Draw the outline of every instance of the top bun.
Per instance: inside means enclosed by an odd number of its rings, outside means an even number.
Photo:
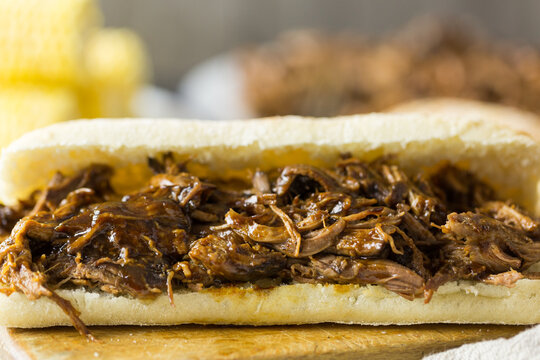
[[[389,109],[390,112],[397,113],[446,114],[456,116],[476,117],[488,119],[501,125],[509,127],[523,133],[530,134],[535,140],[540,141],[540,117],[533,113],[515,108],[493,103],[488,103],[472,100],[438,97],[440,98],[433,98],[417,99],[399,104]]]
[[[28,133],[14,142],[4,150],[0,159],[0,200],[8,205],[27,197],[35,190],[44,186],[57,170],[69,174],[92,163],[110,164],[117,169],[113,184],[118,190],[140,185],[140,181],[149,175],[146,165],[148,157],[171,151],[180,157],[191,158],[191,164],[205,164],[193,171],[201,176],[216,176],[229,177],[238,175],[237,170],[248,168],[266,169],[299,162],[330,166],[343,152],[368,161],[387,154],[393,154],[397,162],[409,171],[438,163],[445,160],[467,168],[496,189],[501,197],[510,198],[536,214],[540,214],[540,144],[527,134],[505,127],[478,114],[409,114],[376,114],[320,119],[289,117],[231,121],[124,119],[82,120],[60,123]]]

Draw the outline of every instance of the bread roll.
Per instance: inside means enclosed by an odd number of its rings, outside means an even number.
[[[234,178],[248,168],[268,169],[294,163],[329,165],[345,151],[365,161],[392,154],[404,169],[420,169],[446,160],[463,165],[498,191],[500,196],[512,199],[536,215],[540,214],[540,145],[529,136],[501,126],[478,115],[472,116],[412,114],[371,114],[331,119],[312,119],[292,117],[223,122],[187,120],[83,120],[58,124],[26,134],[6,148],[0,160],[0,199],[10,204],[44,185],[56,171],[70,173],[96,162],[110,164],[118,171],[112,185],[118,190],[132,188],[148,178],[146,167],[147,158],[168,151],[193,160],[195,176]],[[257,325],[332,322],[364,324],[471,323],[532,324],[540,322],[540,280],[521,279],[513,288],[466,281],[448,283],[436,291],[430,303],[425,305],[422,299],[410,301],[379,286],[301,284],[281,285],[269,289],[237,288],[206,289],[201,291],[177,290],[174,295],[175,308],[170,305],[164,294],[151,301],[82,290],[59,290],[58,294],[71,302],[81,313],[81,319],[88,325],[109,325],[132,324],[144,325],[193,323],[212,324],[244,324]],[[0,295],[0,325],[14,327],[40,327],[70,324],[68,317],[49,299],[28,300],[23,294],[15,293],[10,296]]]

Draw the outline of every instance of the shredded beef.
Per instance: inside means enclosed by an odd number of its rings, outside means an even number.
[[[481,214],[469,212],[460,214],[454,213],[448,214],[448,221],[443,230],[453,234],[459,239],[463,239],[465,246],[465,250],[471,261],[486,267],[491,272],[501,272],[524,267],[526,268],[540,260],[540,242],[536,242],[525,235],[523,231],[506,225],[502,222]]]
[[[410,269],[388,260],[370,260],[344,257],[332,255],[325,255],[312,258],[308,265],[293,264],[292,269],[297,280],[304,281],[326,282],[344,284],[379,284],[390,290],[395,292],[404,297],[412,300],[417,295],[421,294],[423,287],[423,278]]]
[[[5,236],[9,235],[11,230],[15,225],[22,217],[27,214],[22,210],[20,205],[13,207],[5,206],[0,204],[0,236]]]
[[[275,275],[285,268],[287,261],[285,256],[258,244],[252,245],[244,241],[233,233],[223,233],[218,235],[210,235],[204,238],[197,240],[193,245],[189,253],[189,257],[194,261],[198,261],[207,269],[210,275],[232,281],[252,281],[267,277],[271,277]]]
[[[243,286],[265,287],[298,282],[379,285],[408,299],[423,296],[427,302],[437,288],[449,281],[464,279],[512,287],[520,278],[536,276],[526,270],[540,259],[540,222],[512,203],[498,201],[492,189],[469,173],[448,164],[431,173],[408,175],[388,158],[369,163],[345,156],[332,170],[306,165],[295,165],[267,172],[255,171],[251,183],[209,182],[187,172],[185,163],[175,163],[171,153],[161,159],[149,159],[149,165],[155,174],[141,190],[128,194],[116,194],[109,185],[113,170],[105,165],[93,165],[72,176],[56,175],[46,189],[14,207],[0,206],[0,231],[8,235],[0,245],[0,281],[5,294],[20,290],[30,298],[49,297],[63,309],[81,333],[90,336],[73,306],[55,293],[55,289],[80,287],[139,298],[152,298],[166,292],[173,303],[173,290],[187,288],[195,291],[210,287]]]

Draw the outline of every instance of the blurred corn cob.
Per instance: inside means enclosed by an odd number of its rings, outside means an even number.
[[[0,0],[0,148],[24,132],[54,122],[83,117],[123,117],[132,115],[131,106],[132,99],[146,77],[146,58],[142,44],[136,35],[126,30],[110,30],[101,28],[101,14],[97,0]]]
[[[81,102],[81,112],[83,117],[91,118],[104,116],[111,117],[118,117],[133,116],[132,105],[132,100],[141,86],[148,78],[148,69],[145,51],[142,42],[133,32],[123,29],[105,29],[93,34],[87,43],[84,61],[85,69],[87,73],[87,81],[79,91]]]
[[[83,59],[84,44],[89,36],[97,29],[101,22],[101,16],[96,3],[92,0],[0,0],[0,81],[3,85],[22,82],[45,82],[52,86],[67,86],[84,81],[84,72],[80,65]]]
[[[6,145],[12,140],[18,137],[27,131],[63,120],[76,118],[79,117],[77,99],[73,92],[67,89],[38,86],[23,85],[0,89],[0,144]]]

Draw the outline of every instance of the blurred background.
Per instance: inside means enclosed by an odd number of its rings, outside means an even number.
[[[174,89],[179,78],[200,62],[210,57],[239,46],[273,40],[281,33],[299,28],[317,29],[330,33],[350,31],[369,36],[381,36],[399,30],[413,20],[426,15],[437,15],[447,18],[462,18],[498,39],[514,40],[523,43],[540,43],[540,2],[535,0],[506,1],[502,0],[406,0],[388,0],[382,1],[360,0],[339,0],[335,1],[319,0],[226,0],[101,0],[107,26],[132,28],[142,37],[152,55],[154,80],[158,85]]]
[[[361,0],[273,0],[17,0],[0,0],[0,145],[4,146],[25,131],[59,121],[77,118],[118,117],[186,117],[206,119],[225,119],[283,115],[330,116],[402,109],[416,99],[458,98],[511,106],[526,111],[531,118],[540,112],[540,41],[539,2],[533,0],[514,2],[499,0],[456,1],[400,0],[373,1]]]

